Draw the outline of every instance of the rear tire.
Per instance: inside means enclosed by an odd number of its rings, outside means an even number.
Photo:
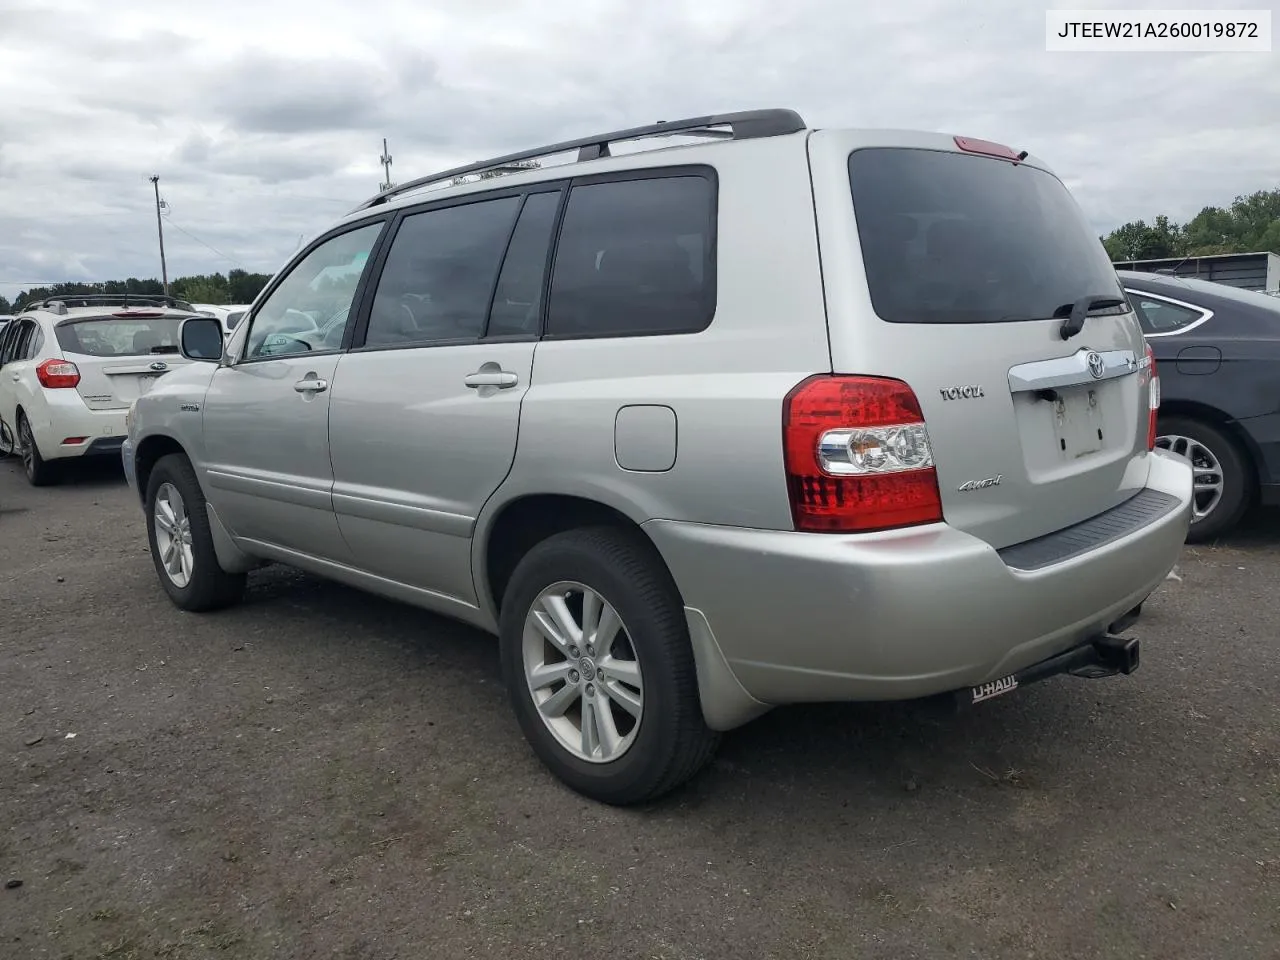
[[[162,586],[174,604],[182,609],[194,612],[210,611],[233,605],[242,598],[247,578],[243,573],[229,574],[220,567],[214,548],[205,499],[192,465],[184,454],[170,454],[160,459],[152,469],[147,486],[146,509],[148,539],[156,571]]]
[[[679,593],[652,545],[641,534],[611,527],[594,527],[560,533],[534,546],[516,566],[504,595],[500,621],[500,649],[504,677],[515,714],[525,736],[543,763],[568,786],[591,799],[616,806],[654,800],[692,778],[710,760],[720,737],[704,723],[694,661]],[[554,629],[563,644],[553,641],[538,623],[563,624],[566,613],[573,619],[566,629]],[[560,674],[560,680],[540,682],[540,675]],[[594,736],[580,734],[588,725],[596,732]]]
[[[25,475],[32,486],[39,487],[52,485],[58,481],[60,472],[58,464],[46,461],[41,455],[25,414],[18,412],[17,419],[18,447]]]
[[[1203,421],[1183,417],[1172,416],[1158,420],[1156,445],[1191,459],[1196,472],[1194,492],[1195,510],[1187,539],[1187,543],[1199,543],[1216,539],[1233,528],[1250,505],[1253,494],[1252,465],[1235,441],[1217,427]]]

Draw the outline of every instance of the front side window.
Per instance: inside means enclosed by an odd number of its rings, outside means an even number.
[[[547,335],[554,337],[617,337],[689,333],[703,330],[710,324],[715,307],[714,249],[715,187],[713,179],[696,175],[678,175],[574,185],[568,199],[557,249],[548,310]]]
[[[431,210],[406,216],[397,230],[379,280],[368,323],[365,346],[378,346],[476,339],[483,334],[494,283],[521,200],[518,195]]]
[[[1175,333],[1196,323],[1208,316],[1207,312],[1193,307],[1176,304],[1133,291],[1129,291],[1129,299],[1139,318],[1144,333],[1157,335]]]
[[[325,240],[294,266],[252,316],[245,359],[253,359],[339,349],[363,271],[384,225],[380,220]]]

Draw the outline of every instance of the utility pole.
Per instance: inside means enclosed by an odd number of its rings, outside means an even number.
[[[162,203],[158,190],[159,175],[153,175],[149,178],[152,183],[155,191],[156,213],[162,274],[163,293],[167,297],[169,293],[169,286],[167,278],[167,267],[165,258],[161,212]]]
[[[384,182],[379,185],[380,192],[388,190],[393,186],[390,176],[390,169],[392,162],[392,158],[389,154],[386,137],[383,140],[383,152],[380,158],[380,162],[384,169]]]

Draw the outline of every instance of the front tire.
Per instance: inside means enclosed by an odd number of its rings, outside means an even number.
[[[190,461],[183,454],[172,454],[162,458],[154,465],[148,481],[146,503],[147,531],[154,564],[162,586],[174,604],[182,609],[194,612],[210,611],[233,605],[242,598],[247,578],[243,573],[234,574],[223,571],[217,560],[204,496]]]
[[[17,420],[18,445],[25,475],[32,486],[39,487],[52,485],[58,481],[58,465],[45,460],[41,455],[30,426],[24,414],[18,413]]]
[[[1170,417],[1159,420],[1156,445],[1190,459],[1195,473],[1193,492],[1195,505],[1187,542],[1198,543],[1215,539],[1234,528],[1249,505],[1252,497],[1252,475],[1249,462],[1236,443],[1217,427],[1201,421],[1182,417]]]
[[[608,804],[627,805],[656,799],[693,777],[713,755],[719,736],[706,726],[701,709],[694,662],[680,595],[656,552],[642,534],[606,527],[565,531],[538,544],[518,563],[505,592],[500,621],[500,646],[504,678],[520,728],[543,763],[576,792]]]

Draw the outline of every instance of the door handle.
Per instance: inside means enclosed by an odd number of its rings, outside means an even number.
[[[299,393],[305,393],[312,392],[316,393],[326,391],[329,385],[327,380],[316,378],[309,378],[298,381],[294,384],[295,391]]]
[[[15,372],[11,374],[11,378],[13,382],[20,382],[20,373]]]
[[[464,382],[469,388],[492,387],[504,389],[516,386],[518,382],[518,375],[512,372],[497,370],[475,372],[465,377]]]

